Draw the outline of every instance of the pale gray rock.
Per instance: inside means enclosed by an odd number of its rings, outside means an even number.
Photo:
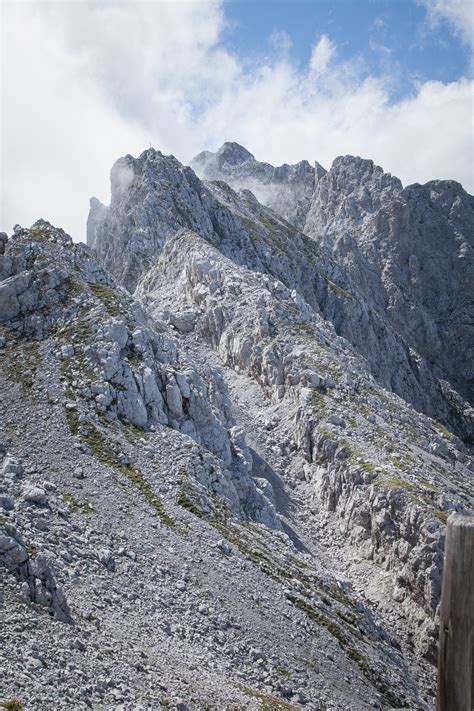
[[[2,476],[5,478],[18,478],[22,476],[23,472],[23,467],[21,461],[12,455],[7,454],[7,455],[4,459],[2,467]]]
[[[22,492],[22,496],[27,502],[39,505],[43,505],[47,504],[48,498],[46,492],[42,487],[29,483],[24,486]]]
[[[474,329],[468,323],[474,308],[472,285],[474,274],[474,199],[455,181],[433,181],[426,184],[403,187],[400,181],[369,160],[346,156],[335,159],[329,172],[319,178],[303,230],[331,252],[371,308],[380,312],[409,350],[409,356],[421,371],[428,363],[434,379],[427,383],[433,406],[427,412],[448,415],[451,422],[468,438],[473,436],[466,401],[474,404]],[[384,381],[405,398],[426,411],[418,396],[410,392],[410,387],[387,352],[377,367]],[[450,382],[452,395],[442,386],[442,381]],[[455,392],[462,396],[458,405]],[[346,335],[347,328],[341,327],[341,334]]]
[[[63,590],[57,586],[55,578],[47,558],[41,555],[32,558],[19,531],[13,526],[9,524],[3,524],[0,528],[0,565],[15,576],[19,581],[25,584],[28,597],[32,602],[43,606],[61,622],[73,623]]]
[[[94,204],[88,232],[94,253],[44,221],[16,230],[0,256],[0,285],[28,273],[28,287],[18,293],[19,311],[0,325],[6,341],[0,372],[0,437],[13,457],[24,462],[20,476],[10,471],[1,477],[3,570],[7,630],[1,688],[6,698],[19,698],[25,708],[165,708],[184,702],[190,709],[247,707],[284,702],[314,708],[432,708],[435,670],[426,658],[434,659],[446,518],[451,511],[471,511],[473,464],[469,447],[441,423],[421,413],[395,392],[412,390],[420,408],[443,414],[433,384],[457,407],[465,407],[454,383],[433,373],[426,357],[405,348],[395,324],[331,255],[332,250],[300,232],[244,189],[237,192],[223,181],[203,182],[174,159],[149,150],[137,159],[128,156],[113,167],[111,207]],[[28,487],[43,489],[48,505],[25,500],[21,493]],[[399,189],[391,180],[378,176],[380,192]],[[237,149],[234,170],[252,161]],[[97,255],[114,271],[114,277],[100,265]],[[314,195],[324,177],[315,175]],[[398,383],[389,383],[396,363]]]
[[[191,160],[190,165],[201,179],[211,181],[222,180],[237,190],[246,189],[251,191],[261,203],[278,212],[283,218],[302,230],[316,182],[326,171],[316,162],[314,168],[305,160],[293,165],[284,164],[278,167],[257,161],[251,153],[237,143],[227,142],[215,153],[204,151]]]

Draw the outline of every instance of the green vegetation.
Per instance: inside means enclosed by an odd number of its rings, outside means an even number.
[[[118,316],[122,314],[123,310],[120,300],[116,292],[113,288],[103,284],[93,283],[89,283],[89,286],[97,298],[102,302],[110,316]]]
[[[451,512],[449,511],[443,511],[436,509],[432,508],[428,508],[427,511],[437,518],[444,524],[448,523],[447,522],[448,517]]]
[[[65,327],[50,328],[51,335],[55,335],[64,342],[75,341],[82,343],[89,341],[93,333],[93,329],[89,312],[84,312],[72,323]]]
[[[392,693],[380,678],[378,672],[373,669],[368,659],[358,650],[354,646],[350,640],[334,622],[323,615],[311,605],[304,601],[292,595],[287,595],[287,599],[294,605],[305,613],[307,617],[316,623],[325,627],[338,641],[340,645],[350,659],[355,662],[362,672],[386,699],[392,706],[400,707],[399,701]]]
[[[387,491],[394,490],[402,491],[406,493],[410,501],[424,509],[429,514],[436,517],[444,524],[446,524],[450,511],[443,511],[435,508],[431,505],[430,498],[433,494],[440,493],[437,489],[425,479],[421,478],[415,483],[398,478],[389,474],[385,470],[384,473],[375,479],[374,484],[379,488]]]
[[[30,543],[27,547],[28,553],[28,554],[30,557],[31,558],[36,558],[38,554],[38,548],[34,545]]]
[[[451,441],[455,439],[455,438],[452,432],[450,431],[443,425],[439,422],[438,421],[434,421],[433,423],[433,427],[440,433],[445,437]]]
[[[409,466],[399,459],[397,458],[393,458],[392,461],[395,466],[401,471],[403,472],[407,472],[409,470]]]
[[[154,492],[150,484],[146,481],[138,467],[120,462],[116,449],[118,443],[112,443],[110,439],[104,433],[91,423],[87,424],[88,434],[80,434],[78,423],[74,411],[66,411],[68,421],[72,434],[78,434],[90,448],[94,457],[103,464],[110,467],[124,476],[137,488],[142,496],[155,511],[162,523],[171,528],[176,528],[173,519],[166,513],[161,500]],[[83,508],[84,512],[88,512]]]
[[[85,356],[82,352],[76,352],[73,356],[64,359],[61,363],[61,372],[64,378],[69,382],[70,386],[68,390],[69,394],[69,399],[75,399],[75,394],[71,383],[76,378],[76,372],[79,371],[82,377],[87,377],[90,382],[94,382],[98,377],[90,365]]]
[[[240,683],[235,683],[235,686],[243,693],[251,698],[257,699],[260,703],[260,711],[296,711],[296,707],[293,706],[275,696],[258,691]]]
[[[418,492],[419,488],[416,484],[390,475],[385,473],[377,477],[374,483],[380,488],[387,490],[391,490],[395,489],[410,492]]]
[[[85,503],[79,502],[73,494],[67,492],[62,494],[62,497],[65,503],[69,504],[71,508],[71,512],[74,513],[80,511],[83,513],[89,514],[94,512],[94,508],[92,507],[90,503],[86,502]]]
[[[135,425],[124,422],[122,422],[122,430],[125,437],[128,442],[133,446],[137,444],[137,440],[143,439],[147,431]]]
[[[39,347],[37,341],[25,342],[21,340],[10,341],[4,351],[5,355],[4,362],[5,368],[12,380],[18,382],[23,392],[27,394],[35,401],[35,395],[33,389],[36,374],[40,361]]]
[[[311,399],[312,407],[314,414],[321,418],[325,416],[327,412],[327,407],[325,399],[323,394],[315,390],[312,392]]]
[[[195,491],[189,481],[186,474],[182,473],[181,475],[178,498],[178,504],[189,511],[189,512],[198,517],[204,517],[201,507],[201,502]]]
[[[326,275],[321,272],[317,273],[322,277],[329,287],[336,295],[349,300],[353,300],[353,295],[349,292],[338,285],[329,279]]]
[[[13,700],[4,701],[0,701],[0,708],[4,708],[8,711],[23,711],[23,707],[19,700],[15,699],[11,699]]]
[[[143,361],[143,354],[132,345],[129,347],[127,357],[129,362],[132,366],[137,367],[141,365]]]
[[[327,439],[332,441],[336,441],[336,439],[334,435],[331,431],[324,427],[319,427],[317,431]]]
[[[271,547],[267,545],[264,535],[258,527],[250,523],[246,523],[240,526],[227,520],[222,502],[212,516],[207,516],[202,512],[198,495],[194,490],[185,472],[183,471],[178,498],[178,503],[195,515],[205,520],[242,553],[246,559],[255,565],[266,575],[276,582],[286,586],[290,582],[300,584],[299,595],[287,594],[287,598],[290,603],[305,613],[307,617],[317,624],[326,628],[330,634],[336,638],[348,656],[358,665],[361,670],[389,700],[390,693],[379,679],[362,653],[356,649],[348,634],[343,631],[335,619],[339,619],[356,639],[362,639],[362,635],[358,628],[355,616],[356,608],[353,602],[335,582],[329,585],[318,579],[308,566],[293,557],[287,560],[285,565],[274,558]],[[316,595],[331,608],[337,603],[345,609],[336,609],[331,613],[322,607],[317,608],[307,601],[310,597]],[[248,533],[252,533],[252,540],[248,539]],[[269,706],[261,708],[274,708]]]
[[[49,236],[47,232],[43,229],[35,228],[30,228],[27,235],[22,236],[19,241],[26,243],[31,242],[37,241],[44,242],[49,242]]]
[[[75,412],[69,409],[65,409],[66,418],[71,432],[75,436],[79,436],[79,423]]]

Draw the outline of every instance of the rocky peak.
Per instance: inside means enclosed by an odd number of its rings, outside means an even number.
[[[425,260],[414,232],[409,226],[411,212],[401,183],[370,161],[348,156],[337,159],[329,172],[321,174],[315,182],[315,172],[307,163],[277,168],[252,160],[243,164],[270,176],[272,199],[279,194],[278,211],[281,216],[285,203],[292,211],[297,204],[309,239],[259,202],[246,188],[237,193],[224,181],[201,181],[191,168],[183,166],[173,157],[149,150],[136,159],[123,158],[128,171],[133,168],[134,178],[118,200],[105,212],[96,202],[90,214],[88,240],[100,258],[125,287],[132,291],[160,254],[166,243],[181,227],[195,231],[238,263],[267,274],[276,275],[333,323],[338,333],[349,340],[371,363],[374,374],[385,387],[393,389],[422,411],[439,417],[465,436],[468,429],[465,411],[441,384],[440,377],[457,390],[461,389],[460,378],[468,382],[469,364],[459,347],[459,362],[466,361],[461,370],[445,364],[433,373],[431,361],[445,358],[434,317],[424,305],[416,309],[424,274],[407,284],[405,279]],[[302,171],[311,174],[311,188],[300,203],[293,201],[298,181],[290,178]],[[412,327],[421,312],[425,325],[422,333]],[[448,304],[455,298],[449,284],[443,288]],[[415,361],[410,349],[423,357],[419,363]],[[426,204],[418,198],[410,202],[411,206]],[[367,333],[386,334],[382,337],[367,338]],[[461,237],[460,253],[468,254]],[[433,277],[434,282],[444,277],[442,271]],[[470,267],[468,260],[464,259],[466,274]],[[442,250],[450,250],[449,239]],[[410,263],[410,273],[402,266]],[[441,227],[440,236],[449,234]],[[236,174],[243,175],[239,165]],[[246,173],[247,186],[251,176]],[[264,185],[260,176],[258,186]],[[464,215],[464,207],[457,210]]]
[[[209,237],[214,231],[202,199],[206,191],[192,169],[184,166],[173,156],[166,156],[150,147],[137,158],[128,155],[116,161],[111,172],[111,207],[105,207],[96,198],[92,198],[87,227],[87,242],[110,270],[114,272],[126,287],[133,291],[140,274],[159,253],[166,240],[182,227],[199,228],[200,232]]]
[[[227,166],[238,166],[248,161],[255,160],[254,156],[245,148],[236,142],[225,142],[219,149],[216,154],[216,159],[217,163],[220,167]]]
[[[252,154],[237,143],[225,143],[216,153],[206,152],[200,154],[191,161],[190,165],[203,180],[223,180],[235,189],[247,189],[252,191],[261,203],[272,208],[285,219],[299,228],[303,226],[305,215],[309,208],[309,198],[314,188],[315,180],[326,172],[317,162],[314,168],[305,160],[293,165],[284,164],[278,167],[256,160]]]
[[[474,348],[473,333],[467,326],[467,314],[473,307],[469,286],[474,268],[473,252],[474,199],[455,181],[433,181],[424,185],[412,185],[404,189],[400,181],[369,160],[345,156],[336,159],[328,173],[320,179],[316,186],[304,228],[306,233],[329,249],[338,264],[342,266],[368,304],[380,310],[412,350],[427,360],[433,373],[439,378],[450,383],[444,396],[447,401],[454,402],[450,390],[451,386],[470,402],[474,403],[472,353]],[[464,419],[462,406],[452,421]],[[463,433],[470,439],[469,427]]]

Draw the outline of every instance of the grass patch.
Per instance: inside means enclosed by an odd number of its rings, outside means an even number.
[[[241,683],[235,683],[235,686],[243,693],[251,698],[257,699],[260,703],[260,711],[297,711],[297,707],[293,706],[281,699],[272,695],[251,688]]]
[[[401,460],[397,458],[393,458],[392,461],[395,466],[401,471],[403,472],[407,472],[409,470],[409,466],[406,464]]]
[[[88,423],[89,434],[80,436],[88,444],[95,458],[102,463],[114,469],[123,475],[138,489],[142,496],[155,511],[162,523],[171,528],[175,528],[175,524],[173,520],[165,511],[162,501],[154,492],[150,484],[146,481],[138,467],[124,464],[120,462],[118,456],[107,437],[99,429]]]
[[[16,341],[9,343],[4,352],[7,357],[5,360],[6,369],[12,380],[18,382],[23,392],[28,395],[34,400],[36,399],[33,389],[37,370],[40,363],[40,356],[37,342],[27,342]]]
[[[309,604],[302,600],[292,595],[287,595],[287,599],[295,606],[306,614],[306,616],[317,624],[325,627],[331,635],[337,639],[340,645],[349,658],[355,662],[362,672],[384,697],[391,706],[400,707],[400,702],[380,678],[376,671],[372,669],[371,665],[363,653],[356,649],[350,640],[335,623],[327,618]]]
[[[41,242],[49,242],[49,235],[45,230],[37,228],[30,228],[27,235],[22,236],[19,241],[23,243],[34,242],[34,241]]]
[[[68,409],[65,409],[66,418],[71,432],[75,436],[79,436],[79,424],[76,413],[72,410]]]
[[[94,512],[94,509],[90,503],[88,502],[83,503],[78,501],[74,495],[68,492],[62,494],[62,497],[65,503],[69,504],[71,512],[74,513],[79,511],[83,513],[89,514]]]
[[[434,421],[432,424],[435,429],[445,437],[449,440],[451,441],[455,439],[454,434],[438,421]]]
[[[0,701],[0,708],[6,709],[8,711],[23,711],[23,707],[20,701],[16,699],[11,699],[13,700]]]
[[[324,417],[327,412],[327,407],[324,396],[322,393],[315,391],[314,390],[311,396],[311,401],[313,412],[320,417]]]
[[[374,483],[380,488],[387,490],[399,490],[409,492],[418,492],[419,490],[416,484],[407,481],[394,476],[386,475],[385,474],[376,478]]]
[[[353,295],[348,291],[344,289],[338,285],[328,278],[324,273],[318,272],[319,274],[324,280],[332,291],[338,296],[349,300],[353,300]]]
[[[113,288],[103,284],[93,283],[89,282],[89,286],[94,294],[102,303],[110,316],[115,317],[121,315],[124,310],[121,305],[116,292]]]
[[[442,511],[437,509],[431,508],[427,508],[427,512],[431,514],[437,518],[444,524],[445,524],[446,526],[448,517],[451,512],[449,511]]]

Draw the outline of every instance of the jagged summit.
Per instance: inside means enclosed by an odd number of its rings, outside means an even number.
[[[225,142],[219,149],[215,155],[218,165],[222,166],[226,165],[231,166],[235,166],[240,165],[250,160],[255,160],[254,156],[245,148],[236,142]]]
[[[199,177],[205,180],[223,180],[236,189],[250,189],[256,196],[260,202],[278,211],[283,217],[297,226],[302,228],[304,216],[308,208],[309,195],[314,188],[315,180],[326,172],[317,162],[314,168],[305,160],[293,165],[284,164],[277,167],[257,161],[251,153],[237,143],[224,143],[216,153],[207,152],[201,153],[189,163]]]
[[[455,284],[466,284],[473,265],[469,243],[469,225],[472,220],[471,197],[461,193],[448,210],[433,207],[442,197],[432,197],[424,190],[404,189],[400,181],[369,160],[348,156],[337,158],[328,172],[317,173],[308,165],[273,167],[251,159],[237,167],[220,170],[214,160],[205,168],[211,181],[200,181],[193,170],[180,164],[175,158],[151,150],[134,159],[130,156],[117,161],[112,171],[115,195],[109,210],[95,204],[89,216],[88,241],[110,270],[131,290],[161,252],[168,239],[180,228],[192,229],[240,263],[274,274],[298,291],[333,323],[338,333],[348,339],[369,360],[379,381],[413,403],[417,408],[450,424],[464,437],[471,437],[471,413],[455,394],[470,398],[471,345],[472,334],[466,330],[464,341],[456,335],[458,324],[465,323],[466,302],[455,297]],[[276,205],[273,213],[265,214],[260,203],[224,187],[238,174],[240,188],[245,171],[245,186],[258,196],[266,189]],[[439,299],[427,296],[442,288],[447,296],[440,305],[443,311],[451,309],[451,327],[442,326],[434,316]],[[443,252],[443,264],[453,263],[449,273],[440,269],[429,278],[427,267],[414,276],[417,263],[436,263],[438,248]],[[336,299],[319,272],[351,294],[351,299]],[[457,235],[466,234],[466,239],[446,239],[437,247],[429,232],[451,235],[455,219]],[[318,244],[320,266],[315,272],[307,250]],[[287,222],[273,226],[276,213],[296,224],[293,229]],[[256,241],[252,224],[258,221],[263,238]],[[443,195],[451,195],[453,188],[438,186]],[[309,239],[302,237],[297,225],[302,223]],[[408,259],[412,273],[403,268]],[[295,203],[295,194],[305,196]],[[275,243],[275,229],[281,233]],[[466,255],[458,261],[457,253]]]
[[[204,151],[200,153],[191,161],[191,165],[201,166],[204,167],[214,162],[220,169],[227,167],[234,168],[248,161],[255,161],[254,157],[246,148],[235,142],[225,142],[215,153],[208,151]]]

